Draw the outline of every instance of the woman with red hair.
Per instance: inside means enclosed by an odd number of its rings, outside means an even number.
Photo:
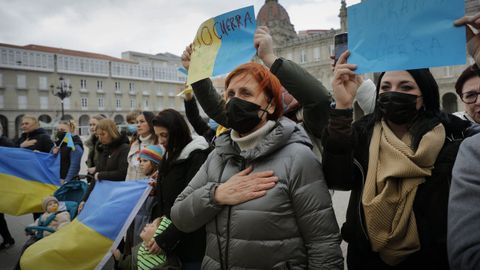
[[[216,139],[214,150],[184,191],[180,194],[171,210],[171,218],[177,228],[186,232],[192,232],[205,225],[207,234],[205,255],[201,269],[317,269],[324,268],[343,269],[343,263],[338,226],[320,164],[311,150],[311,143],[303,128],[283,115],[281,83],[265,66],[255,63],[248,63],[238,67],[226,78],[224,95],[226,103],[224,107],[227,126],[231,128],[231,132],[225,132]]]

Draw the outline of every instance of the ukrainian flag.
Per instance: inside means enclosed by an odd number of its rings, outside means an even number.
[[[146,181],[138,181],[116,182],[103,180],[96,183],[95,187],[81,212],[76,219],[58,231],[40,240],[28,248],[21,257],[21,269],[25,270],[34,269],[101,269],[111,255],[112,248],[117,246],[128,227],[149,193],[151,188]]]
[[[65,135],[62,143],[66,143],[68,147],[72,149],[72,151],[75,151],[75,148],[72,136],[73,135],[69,132],[68,131]]]
[[[241,64],[251,61],[256,52],[253,42],[254,34],[256,27],[255,15],[253,6],[249,6],[244,8],[239,9],[217,16],[206,21],[199,27],[193,45],[193,51],[188,72],[187,83],[189,85],[197,81],[210,77],[228,73]]]
[[[39,212],[43,212],[41,205],[42,201],[45,197],[53,194],[60,185],[60,160],[59,156],[41,152],[34,152],[29,149],[0,147],[0,212],[12,215],[22,215],[26,213]]]

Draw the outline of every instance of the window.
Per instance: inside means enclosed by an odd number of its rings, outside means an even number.
[[[121,87],[120,82],[114,82],[114,88],[115,92],[121,92]]]
[[[81,97],[81,108],[84,109],[88,109],[88,98],[86,97]]]
[[[135,83],[131,82],[129,84],[129,90],[130,92],[134,92],[135,90]]]
[[[163,98],[161,97],[157,97],[157,103],[156,101],[157,105],[157,110],[159,111],[163,110]]]
[[[23,95],[19,95],[18,98],[18,109],[26,109],[27,107],[27,96]]]
[[[104,108],[104,97],[102,96],[103,97],[98,97],[98,108],[101,110],[105,109]]]
[[[40,76],[39,79],[39,89],[44,90],[48,89],[47,88],[47,77],[43,76]]]
[[[103,90],[103,81],[97,81],[97,90]]]
[[[2,95],[0,95],[0,108],[2,108],[3,110],[4,106],[4,96]]]
[[[71,105],[70,107],[70,98],[65,98],[64,101],[64,109],[70,109]]]
[[[3,74],[0,74],[0,87],[3,87]]]
[[[144,101],[144,108],[142,109],[148,110],[149,108],[149,103],[148,98],[145,98]]]
[[[135,109],[136,107],[136,100],[134,99],[130,99],[130,109]]]
[[[116,109],[119,110],[121,109],[121,98],[117,97],[116,100]]]
[[[81,79],[83,80],[80,80],[80,89],[87,89],[87,81],[85,79]]]
[[[169,93],[169,98],[168,107],[171,108],[175,108],[175,97],[173,93]]]
[[[314,60],[316,60],[316,61],[320,60],[321,48],[319,47],[315,47],[314,50]]]
[[[40,109],[45,110],[43,109],[48,109],[48,96],[40,96]]]
[[[26,89],[26,75],[17,75],[17,88],[22,89]]]
[[[300,63],[305,63],[306,61],[306,53],[304,49],[302,49],[300,57]]]

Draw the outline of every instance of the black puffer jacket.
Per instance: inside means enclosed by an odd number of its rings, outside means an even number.
[[[53,148],[54,144],[47,132],[42,128],[39,128],[29,133],[23,133],[17,141],[16,144],[19,148],[21,143],[28,139],[28,140],[32,140],[34,139],[38,141],[33,145],[28,147],[26,147],[26,149],[35,150],[48,153]]]
[[[98,172],[98,179],[104,180],[119,181],[124,181],[127,173],[128,165],[127,158],[130,147],[128,138],[122,134],[120,137],[109,144],[103,145],[103,149],[101,153],[97,164],[96,165],[96,172]]]
[[[160,174],[157,182],[156,195],[157,202],[152,211],[152,219],[164,215],[170,218],[171,209],[178,195],[183,191],[207,158],[210,151],[209,145],[203,137],[199,136],[194,138],[191,142],[185,146],[177,160],[173,161],[169,167],[167,172],[162,175]],[[201,262],[205,252],[205,231],[204,227],[190,233],[181,232],[173,223],[162,233],[155,238],[156,243],[164,250],[168,253],[172,252],[179,257],[182,262]]]
[[[372,251],[365,225],[363,209],[361,202],[362,194],[368,166],[370,141],[373,129],[373,115],[367,115],[352,125],[352,110],[332,110],[330,121],[323,140],[324,146],[324,171],[329,187],[341,190],[351,190],[350,200],[347,210],[346,220],[341,230],[343,239],[349,243],[347,259],[348,269],[448,269],[446,242],[447,232],[447,208],[452,170],[459,146],[471,124],[451,115],[446,116],[441,121],[445,128],[446,134],[445,142],[437,158],[431,176],[426,178],[425,182],[418,187],[413,207],[421,246],[420,250],[412,254],[404,261],[395,267],[389,266],[382,261],[377,253]]]

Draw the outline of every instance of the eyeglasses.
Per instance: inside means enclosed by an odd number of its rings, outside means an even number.
[[[472,104],[476,102],[479,94],[480,94],[480,91],[468,91],[470,92],[462,93],[461,97],[462,101],[466,104]]]

